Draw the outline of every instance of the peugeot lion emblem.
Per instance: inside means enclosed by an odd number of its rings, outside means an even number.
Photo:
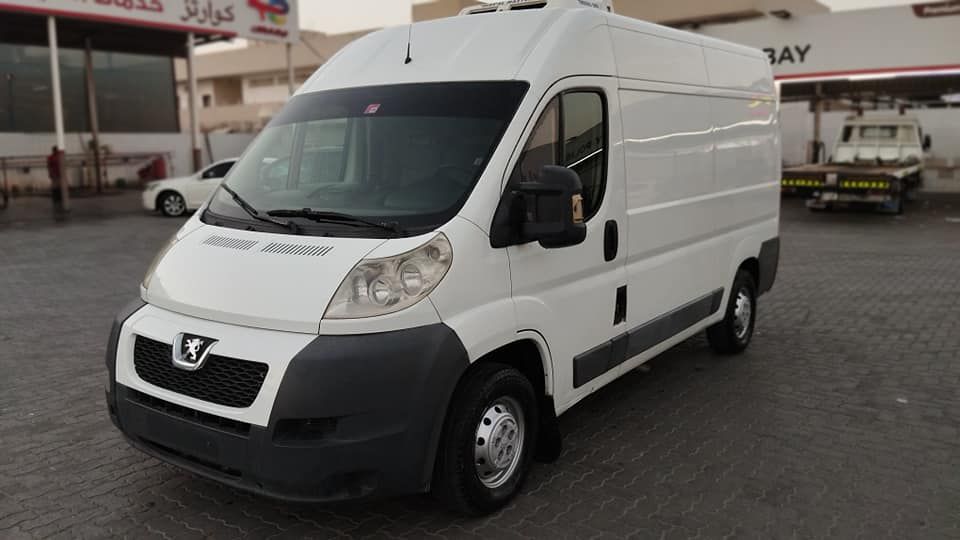
[[[189,371],[195,371],[201,368],[205,362],[212,348],[219,341],[214,339],[191,334],[181,333],[176,336],[172,350],[173,355],[172,362],[175,367]]]

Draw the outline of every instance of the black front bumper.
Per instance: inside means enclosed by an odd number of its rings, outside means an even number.
[[[468,363],[466,352],[454,332],[442,323],[402,331],[354,336],[319,336],[291,361],[283,378],[267,427],[232,421],[169,403],[115,383],[106,395],[113,421],[134,446],[149,454],[193,472],[236,487],[281,499],[297,501],[327,501],[422,492],[429,489],[437,445],[449,400]]]

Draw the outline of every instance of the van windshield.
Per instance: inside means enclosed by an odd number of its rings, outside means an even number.
[[[309,93],[294,97],[260,134],[229,173],[224,188],[218,189],[202,219],[207,223],[244,228],[274,230],[283,222],[296,232],[337,236],[385,237],[421,234],[450,220],[463,205],[490,158],[529,85],[522,81],[388,85]]]

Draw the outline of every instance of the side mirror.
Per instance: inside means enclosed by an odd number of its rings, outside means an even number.
[[[932,146],[932,140],[931,136],[928,134],[924,136],[922,144],[922,149],[925,151],[929,150]]]
[[[545,248],[558,248],[576,245],[585,241],[587,229],[584,221],[582,183],[577,173],[569,168],[557,166],[543,166],[538,181],[514,183],[505,193],[497,212],[491,232],[491,246],[500,247],[538,241]]]

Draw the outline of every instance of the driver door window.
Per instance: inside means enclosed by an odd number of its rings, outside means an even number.
[[[554,97],[541,114],[511,177],[511,181],[537,181],[540,169],[545,165],[558,165],[567,167],[577,172],[583,185],[584,213],[586,219],[592,217],[599,208],[604,192],[606,180],[607,123],[605,113],[605,102],[600,92],[575,90],[566,92]]]

